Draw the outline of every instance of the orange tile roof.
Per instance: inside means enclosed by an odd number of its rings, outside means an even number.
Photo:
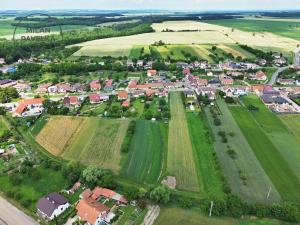
[[[32,99],[27,99],[19,102],[19,106],[15,109],[15,113],[19,114],[20,115],[24,112],[28,105],[42,104],[45,99],[43,98],[34,98]]]
[[[111,198],[117,193],[111,190],[106,188],[96,187],[93,191],[92,199],[96,200],[97,199],[101,196],[108,198]]]
[[[106,206],[98,202],[91,199],[83,199],[81,200],[80,200],[76,207],[77,211],[77,215],[79,216],[82,221],[85,221],[91,224],[95,224],[95,221],[96,223],[98,217],[105,213],[109,212],[110,209]]]
[[[17,108],[16,107],[15,113],[16,113],[20,115],[24,112],[27,106],[26,104],[22,103],[21,102]]]
[[[153,75],[152,76],[157,74],[157,70],[149,70],[148,69],[147,74]]]
[[[126,98],[127,100],[128,96],[128,93],[125,91],[119,91],[118,94],[118,98]]]

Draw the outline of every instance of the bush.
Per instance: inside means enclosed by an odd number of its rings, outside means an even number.
[[[214,125],[216,126],[220,126],[221,124],[221,120],[218,118],[214,118]]]

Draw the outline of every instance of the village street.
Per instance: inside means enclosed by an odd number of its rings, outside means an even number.
[[[38,223],[30,217],[28,216],[24,213],[11,204],[6,200],[4,198],[0,197],[0,225],[15,225],[19,224],[26,225],[38,225]]]

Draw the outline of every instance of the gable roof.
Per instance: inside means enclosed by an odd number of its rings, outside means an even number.
[[[68,200],[64,197],[56,192],[53,192],[44,197],[40,198],[37,204],[37,209],[41,212],[45,214],[49,217],[51,217],[51,216],[55,210],[56,209],[60,206],[65,204],[68,203]]]
[[[81,218],[82,221],[85,221],[89,223],[90,224],[96,224],[94,223],[98,220],[97,219],[101,214],[106,213],[110,210],[107,206],[104,205],[99,202],[93,200],[89,198],[88,199],[84,199],[80,200],[76,207],[77,211],[77,215]]]

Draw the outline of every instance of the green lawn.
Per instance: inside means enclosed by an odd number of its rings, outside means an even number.
[[[37,136],[40,131],[41,131],[44,126],[48,121],[48,117],[44,115],[40,117],[30,129],[30,131],[33,136]]]
[[[11,191],[14,193],[19,193],[20,197],[16,201],[20,202],[23,200],[29,200],[32,202],[28,208],[31,212],[35,212],[36,208],[36,204],[37,200],[46,194],[53,192],[61,191],[63,189],[67,188],[67,183],[64,177],[62,176],[61,171],[54,171],[40,167],[36,170],[38,170],[41,175],[41,178],[37,180],[28,175],[21,175],[22,179],[21,183],[17,185],[12,184],[9,179],[8,175],[0,176],[0,189],[4,192]]]
[[[284,200],[288,200],[293,201],[300,199],[300,194],[299,190],[300,184],[300,180],[291,168],[289,164],[280,153],[276,147],[269,138],[264,129],[267,125],[265,127],[264,123],[270,125],[272,124],[270,118],[265,117],[265,121],[256,121],[257,118],[259,118],[260,111],[256,113],[257,115],[252,114],[244,107],[240,106],[236,106],[230,108],[231,113],[237,122],[248,142],[260,163],[263,168],[272,181],[274,185]],[[274,130],[282,130],[282,127],[278,127],[273,123]],[[279,137],[283,142],[285,137]]]
[[[199,175],[199,179],[202,179],[203,189],[206,194],[211,198],[221,198],[225,195],[222,190],[222,183],[220,179],[220,175],[216,167],[213,156],[214,148],[209,136],[209,134],[206,127],[205,127],[202,115],[198,115],[197,113],[187,113],[187,118],[190,136],[195,156],[197,160],[197,167],[199,168],[197,171]]]
[[[279,116],[280,118],[289,129],[295,136],[296,137],[300,140],[300,115],[298,114],[296,115],[283,115]]]
[[[223,100],[217,100],[217,107],[214,109],[219,112],[218,118],[222,121],[220,126],[215,126],[212,114],[208,108],[205,110],[214,138],[214,146],[224,174],[226,176],[233,193],[246,200],[252,202],[276,202],[280,201],[280,197],[276,189],[260,164],[252,150],[251,146],[246,139],[228,108],[226,104]],[[219,134],[220,131],[225,132],[228,141],[224,143]],[[268,200],[266,200],[266,195],[270,186],[271,186],[273,191]],[[235,157],[233,158],[229,155],[229,150],[233,150],[235,153]],[[239,106],[232,106],[233,110]],[[245,175],[241,178],[241,173]],[[245,182],[243,179],[245,177]]]
[[[288,163],[290,167],[298,177],[300,180],[300,140],[295,137],[287,127],[283,123],[276,114],[272,113],[262,102],[262,101],[255,96],[248,96],[243,98],[244,105],[253,105],[259,108],[259,112],[253,112],[251,113],[256,122],[265,133],[283,157]]]
[[[160,122],[147,121],[143,120],[138,120],[136,125],[136,129],[133,137],[131,142],[129,152],[124,161],[122,168],[122,175],[139,182],[151,184],[156,184],[158,181],[162,172],[164,158],[167,147],[167,129],[166,125]]]
[[[194,209],[184,209],[173,207],[162,207],[160,213],[160,214],[154,224],[155,225],[287,225],[290,223],[285,223],[280,221],[268,219],[237,219],[222,217],[209,217],[200,212],[200,210]]]
[[[7,129],[8,131],[8,125],[3,116],[0,116],[0,137]]]
[[[257,20],[237,19],[229,19],[225,20],[208,20],[204,22],[229,27],[249,32],[269,32],[283,36],[291,38],[298,40],[300,40],[300,35],[299,37],[300,29],[300,22],[279,21],[261,20]]]

